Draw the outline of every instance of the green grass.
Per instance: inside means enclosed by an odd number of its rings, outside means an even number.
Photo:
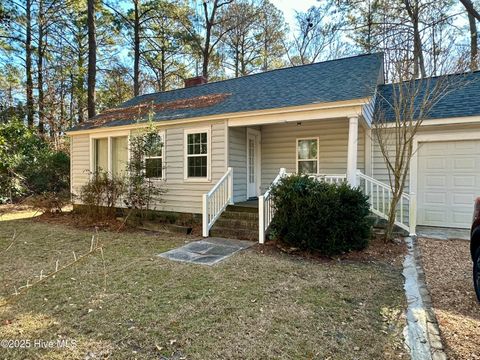
[[[235,358],[239,359],[294,358],[367,359],[398,358],[403,356],[400,314],[403,310],[402,277],[398,268],[379,263],[341,262],[321,263],[274,252],[262,253],[256,248],[244,251],[213,267],[171,262],[155,255],[179,245],[192,238],[131,232],[125,233],[99,232],[98,238],[105,246],[103,263],[99,253],[31,290],[0,312],[0,339],[75,339],[78,345],[67,349],[19,349],[1,350],[2,358],[83,359],[87,354],[118,359],[146,359],[161,358],[216,359]],[[8,251],[0,253],[0,297],[6,297],[29,279],[53,269],[58,259],[61,266],[71,260],[75,251],[77,255],[89,251],[92,232],[30,220],[0,221],[0,252],[10,244],[13,231],[17,231],[17,239]],[[107,273],[105,290],[104,263]]]

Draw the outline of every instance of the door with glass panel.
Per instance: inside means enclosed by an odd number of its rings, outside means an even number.
[[[260,131],[252,129],[248,129],[247,132],[247,192],[247,198],[254,198],[259,195],[260,181]]]

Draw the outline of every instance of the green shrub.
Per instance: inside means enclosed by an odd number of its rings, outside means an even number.
[[[317,250],[326,255],[332,255],[365,248],[371,236],[371,223],[368,218],[369,212],[368,198],[358,189],[352,188],[345,184],[337,185],[318,181],[303,175],[293,175],[283,179],[272,188],[272,196],[276,210],[275,216],[272,223],[272,232],[278,236],[279,240],[297,248]]]
[[[90,180],[81,187],[79,196],[78,196],[82,204],[82,213],[93,223],[100,220],[114,219],[116,215],[116,208],[119,207],[122,196],[126,193],[126,185],[124,179],[112,176],[108,173],[104,172],[95,172],[90,174]]]
[[[48,141],[20,121],[14,120],[4,124],[0,124],[0,197],[13,201],[25,196],[35,194],[40,195],[50,192],[53,197],[69,189],[70,163],[69,156],[66,152],[56,150]]]
[[[38,194],[43,194],[47,192],[55,194],[69,190],[70,162],[69,155],[61,151],[48,150],[39,154],[36,162],[27,166],[21,166],[21,173],[25,176],[25,181],[31,193]]]

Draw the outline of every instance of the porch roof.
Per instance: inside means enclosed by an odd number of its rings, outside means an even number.
[[[176,120],[207,116],[271,109],[358,99],[372,96],[378,83],[383,81],[383,53],[376,53],[294,67],[279,69],[222,81],[214,82],[198,86],[139,96],[124,103],[115,109],[108,110],[87,122],[74,127],[71,131],[128,125],[147,121],[149,114],[153,109],[153,121]]]

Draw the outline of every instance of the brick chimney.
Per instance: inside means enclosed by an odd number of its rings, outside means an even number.
[[[189,78],[184,80],[185,84],[185,88],[187,88],[196,86],[200,85],[205,84],[209,81],[203,76],[196,76],[198,77]]]

